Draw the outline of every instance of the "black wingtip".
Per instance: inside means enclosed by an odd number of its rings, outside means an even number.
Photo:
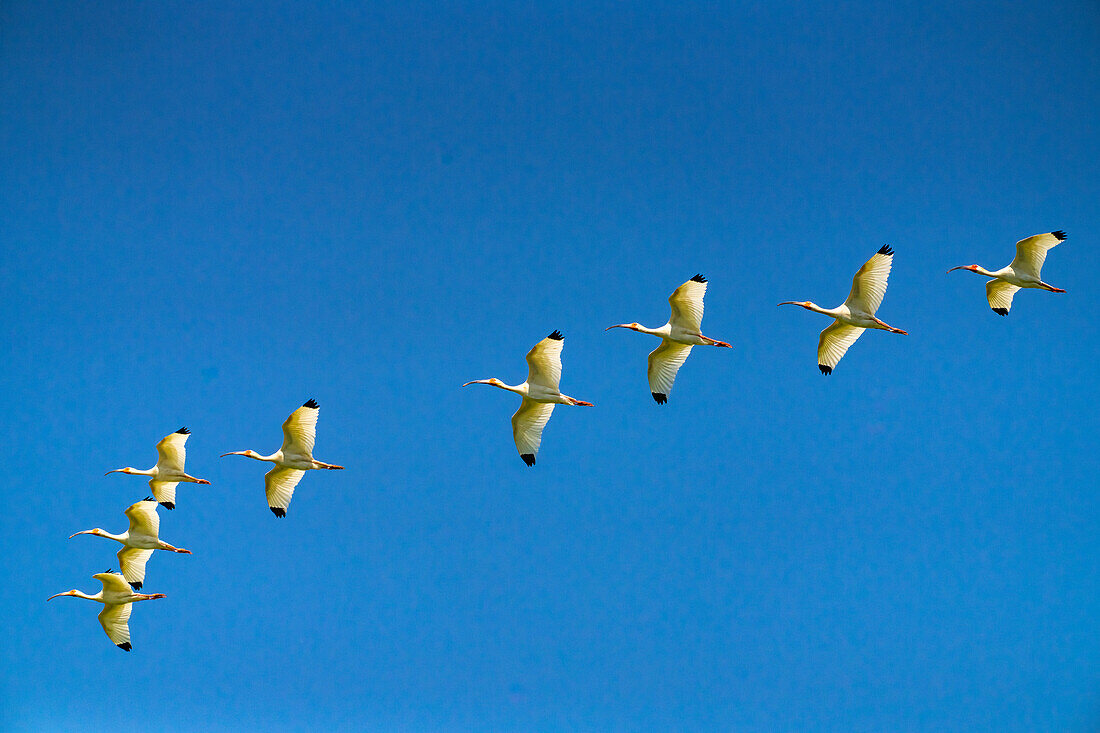
[[[132,647],[130,642],[123,642],[125,643],[116,644],[117,647],[125,651],[130,652]]]
[[[286,515],[286,511],[284,508],[272,507],[271,506],[271,510],[275,517],[280,518],[284,518]]]
[[[1005,308],[992,308],[993,312],[1003,317],[1008,315],[1009,310]]]
[[[556,330],[547,337],[554,340],[563,340],[563,336],[560,331]]]
[[[152,497],[151,496],[147,496],[141,501],[154,501],[156,500]]]
[[[534,454],[521,454],[520,456],[526,465],[530,467],[535,465],[536,459]]]
[[[174,502],[159,502],[161,506],[168,510],[174,510],[175,506]]]
[[[142,588],[143,582],[141,581],[137,581],[135,582],[130,582],[129,584],[132,588],[134,591],[139,590]]]
[[[1061,230],[1056,230],[1050,233],[1060,242],[1063,241],[1067,238],[1065,231]]]
[[[880,254],[888,256],[891,256],[895,253],[889,245],[884,245],[878,250],[877,254]]]
[[[833,368],[819,363],[819,368],[822,374],[827,376],[831,374],[833,370]]]
[[[708,283],[707,279],[701,274],[697,274],[691,278],[690,277],[690,281],[702,283]]]
[[[315,400],[311,398],[303,404],[303,407],[318,409],[319,405]]]
[[[105,571],[104,572],[109,574],[114,572],[113,569],[114,568],[109,568]]]
[[[186,435],[188,435],[192,432],[186,427],[182,427],[176,431],[175,432],[179,434]]]
[[[651,394],[656,403],[662,405],[667,403],[667,395],[661,393],[651,392]]]

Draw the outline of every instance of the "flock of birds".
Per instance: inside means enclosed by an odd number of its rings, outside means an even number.
[[[128,507],[124,512],[129,521],[128,531],[116,535],[97,527],[76,533],[68,539],[84,533],[104,537],[124,545],[117,555],[121,572],[106,571],[92,576],[102,584],[102,590],[92,595],[74,589],[49,597],[72,596],[91,600],[105,605],[98,618],[109,639],[122,650],[131,651],[129,620],[133,602],[165,598],[164,594],[138,594],[144,583],[147,562],[157,549],[191,555],[189,550],[172,546],[159,538],[160,519],[156,509],[158,504],[168,510],[175,509],[176,487],[179,483],[211,484],[206,480],[188,475],[185,470],[186,442],[191,432],[185,426],[167,436],[157,444],[158,460],[154,467],[144,470],[127,467],[106,472],[148,476],[153,495]],[[240,455],[275,464],[265,475],[265,487],[269,508],[277,518],[285,517],[295,488],[307,470],[319,469],[338,470],[344,467],[315,460],[312,455],[320,406],[311,398],[291,414],[283,424],[283,443],[280,450],[266,456],[251,450],[229,452],[221,455]]]
[[[818,366],[822,374],[829,375],[849,349],[868,328],[906,335],[906,331],[889,325],[875,315],[885,295],[894,253],[890,246],[883,246],[856,272],[848,298],[836,308],[824,308],[810,301],[787,301],[778,305],[795,305],[829,316],[835,320],[820,333],[818,348]],[[562,394],[559,389],[563,335],[556,330],[527,352],[528,379],[515,387],[495,378],[470,381],[465,384],[488,384],[522,396],[520,407],[512,417],[513,436],[519,454],[528,467],[535,464],[542,434],[556,404],[587,407],[593,404]],[[731,347],[729,343],[702,335],[701,329],[707,280],[701,275],[696,275],[676,289],[669,298],[671,313],[669,321],[659,328],[648,328],[636,322],[613,325],[604,330],[624,328],[659,337],[662,342],[648,356],[648,380],[653,399],[659,404],[666,404],[678,372],[694,346]],[[1061,293],[1066,292],[1042,281],[1040,275],[1047,251],[1066,239],[1064,231],[1053,231],[1020,240],[1016,246],[1016,256],[1008,266],[996,271],[989,271],[978,265],[960,266],[947,271],[965,269],[991,278],[986,287],[989,304],[993,311],[1003,316],[1008,314],[1014,294],[1021,288],[1035,288]]]
[[[75,533],[103,536],[124,545],[117,555],[121,573],[109,571],[92,576],[102,583],[102,590],[92,596],[75,589],[49,597],[76,596],[104,604],[98,620],[113,643],[128,652],[131,648],[128,623],[133,602],[163,598],[164,594],[138,594],[144,582],[146,563],[156,550],[190,554],[159,539],[158,505],[174,510],[176,485],[183,482],[210,484],[184,471],[187,428],[181,428],[157,443],[158,463],[148,471],[127,467],[107,472],[148,476],[153,495],[125,509],[130,528],[118,536],[97,528]],[[894,251],[885,245],[856,272],[848,298],[836,308],[825,308],[809,301],[787,301],[778,305],[796,305],[831,317],[834,321],[821,332],[818,345],[818,367],[827,376],[867,328],[907,335],[906,331],[887,324],[875,315],[886,292]],[[521,395],[522,401],[512,418],[513,436],[520,457],[528,467],[535,464],[543,432],[556,404],[591,407],[591,403],[560,393],[563,335],[555,330],[527,353],[528,379],[519,385],[509,385],[496,378],[470,381],[463,385],[487,384]],[[702,335],[701,329],[707,280],[698,274],[677,288],[669,298],[672,313],[668,322],[659,328],[647,328],[636,322],[610,326],[606,329],[624,328],[659,337],[662,342],[648,356],[648,379],[653,400],[665,405],[678,372],[694,346],[732,347],[729,343]],[[312,398],[292,413],[283,424],[284,441],[280,450],[266,456],[250,450],[228,452],[221,456],[239,455],[275,464],[264,477],[268,506],[276,517],[285,518],[294,490],[307,470],[344,468],[312,458],[319,407]],[[988,277],[986,292],[991,310],[1004,317],[1009,313],[1015,293],[1025,287],[1059,293],[1067,292],[1041,281],[1041,269],[1048,251],[1066,239],[1065,233],[1058,230],[1025,238],[1016,244],[1016,256],[1008,266],[992,272],[976,264],[951,268],[948,273],[961,268]]]

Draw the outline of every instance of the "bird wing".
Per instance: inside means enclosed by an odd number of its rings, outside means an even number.
[[[186,453],[185,444],[190,434],[186,427],[168,435],[157,444],[158,458],[157,468],[159,475],[174,475],[184,473]]]
[[[887,288],[888,280],[891,271],[893,251],[889,245],[885,245],[858,270],[853,279],[853,285],[845,304],[854,310],[862,311],[872,315],[876,312],[882,301]]]
[[[529,366],[528,383],[543,386],[554,392],[558,391],[562,368],[561,355],[563,348],[563,337],[559,331],[555,331],[539,342],[528,352],[526,359]]]
[[[519,453],[527,465],[534,465],[541,442],[542,433],[552,414],[554,407],[554,403],[540,403],[524,397],[519,408],[512,417],[512,424],[515,444]]]
[[[1065,231],[1058,230],[1033,236],[1019,241],[1016,245],[1016,256],[1010,264],[1014,271],[1029,273],[1038,279],[1048,251],[1066,239]]]
[[[130,635],[128,624],[132,609],[132,603],[124,603],[122,604],[107,604],[99,614],[98,618],[101,625],[109,638],[113,643],[127,651],[130,651]]]
[[[102,583],[104,595],[111,593],[127,595],[131,595],[131,589],[123,576],[112,572],[93,574],[93,578],[98,580]]]
[[[661,344],[648,355],[648,377],[651,393],[656,401],[661,404],[667,401],[667,396],[671,391],[678,371],[685,361],[692,350],[692,346],[678,343],[663,339]]]
[[[849,348],[865,332],[864,328],[848,325],[835,320],[834,323],[825,328],[820,334],[818,350],[818,359],[819,369],[826,375],[830,374]]]
[[[135,590],[139,590],[142,586],[147,562],[155,550],[124,547],[117,554],[118,559],[124,580]]]
[[[157,502],[167,505],[174,505],[175,501],[177,482],[159,481],[154,479],[149,481],[149,485]]]
[[[283,454],[302,453],[311,457],[314,446],[319,408],[317,403],[311,399],[293,412],[282,425],[284,437],[282,448]]]
[[[124,513],[130,521],[129,534],[133,535],[138,534],[155,538],[159,537],[159,516],[156,510],[157,502],[144,500],[135,503],[126,509]]]
[[[1017,286],[1001,280],[988,280],[986,284],[987,298],[992,310],[1002,316],[1006,316],[1011,308],[1014,295],[1020,288]]]
[[[289,506],[295,488],[305,473],[304,470],[276,466],[265,474],[265,486],[268,505],[277,516],[285,516],[286,510]]]
[[[704,311],[704,297],[707,287],[707,281],[700,274],[681,285],[670,295],[669,300],[671,311],[670,323],[674,328],[695,334],[701,332],[701,322]]]

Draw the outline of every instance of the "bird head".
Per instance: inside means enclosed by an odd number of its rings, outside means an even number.
[[[105,530],[97,527],[92,529],[82,531],[75,533],[68,538],[70,539],[78,535],[85,534],[100,536],[105,536],[106,534]]]
[[[636,322],[625,324],[619,324],[611,326],[605,329],[605,331],[610,330],[614,328],[625,328],[637,331],[641,328],[640,324]]]
[[[230,455],[240,455],[256,459],[260,458],[259,454],[254,451],[250,449],[249,450],[228,452],[218,457],[224,457]]]
[[[465,383],[463,387],[473,384],[485,384],[498,387],[503,387],[503,382],[496,378],[488,378],[490,379],[475,380]]]
[[[949,273],[952,271],[962,269],[968,270],[974,272],[976,272],[979,266],[980,265],[975,264],[971,265],[953,267],[946,272]]]
[[[782,302],[777,305],[791,304],[799,306],[805,308],[809,308],[813,304],[809,301],[789,301],[785,302]]]
[[[56,594],[46,599],[48,601],[60,596],[73,596],[77,595],[80,591],[73,589],[68,591],[61,593]]]
[[[136,474],[137,470],[132,467],[123,467],[125,468],[115,469],[107,472],[103,475],[108,475],[111,473],[119,472],[127,474]]]

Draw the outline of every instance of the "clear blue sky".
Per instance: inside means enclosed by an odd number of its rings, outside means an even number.
[[[1094,2],[921,2],[881,3],[472,3],[298,4],[4,2],[0,7],[0,248],[0,327],[4,506],[0,534],[8,590],[0,596],[0,727],[18,731],[149,722],[168,729],[581,730],[1085,730],[1100,724],[1100,524],[1096,281],[1100,183],[1100,12]],[[145,588],[169,597],[134,608],[130,655],[109,644],[88,601],[44,598],[72,587],[96,591],[91,575],[115,564],[114,542],[68,534],[95,526],[121,531],[124,507],[148,493],[144,481],[103,471],[154,463],[154,442],[183,424],[192,428],[188,468],[213,486],[182,486],[161,536],[195,553],[152,558]],[[886,242],[898,251],[881,317],[913,335],[866,334],[827,379],[814,364],[821,315],[774,306],[781,300],[843,301],[855,269]],[[509,431],[515,396],[461,383],[491,376],[521,382],[526,350],[555,328],[565,333],[563,390],[598,406],[555,411],[534,470],[519,461]],[[651,337],[603,327],[629,321],[663,324],[670,290],[698,271],[710,279],[704,330],[735,348],[695,350],[665,407],[654,405],[644,378]],[[348,469],[305,476],[286,520],[274,520],[264,501],[262,464],[218,453],[279,447],[281,420],[310,396],[322,404],[316,455]],[[1005,266],[1019,237],[1061,228],[1070,238],[1049,256],[1043,276],[1069,294],[1022,291],[1008,319],[989,312],[981,279],[950,265]]]

